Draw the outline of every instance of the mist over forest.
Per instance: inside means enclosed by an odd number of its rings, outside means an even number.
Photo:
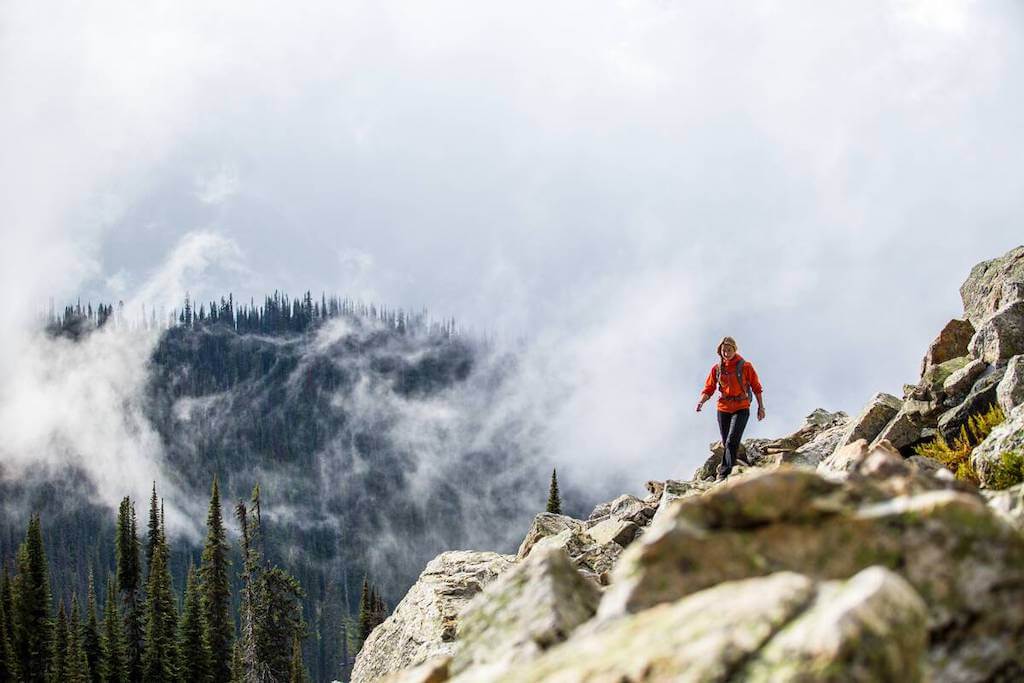
[[[544,508],[552,466],[531,411],[521,410],[515,387],[519,361],[516,353],[460,329],[455,322],[324,295],[292,298],[276,292],[258,303],[236,304],[232,296],[201,304],[189,300],[159,320],[154,313],[134,320],[112,305],[75,304],[47,316],[39,341],[74,354],[93,344],[128,344],[143,337],[151,344],[138,394],[125,401],[123,419],[153,430],[147,451],[126,456],[153,460],[153,483],[166,508],[172,581],[180,597],[190,563],[199,567],[206,507],[215,475],[227,508],[259,486],[266,559],[294,576],[303,590],[303,616],[309,631],[302,650],[312,680],[344,679],[356,651],[361,586],[367,578],[388,607],[395,605],[428,561],[443,550],[462,548],[513,552],[534,514]],[[0,559],[12,568],[31,511],[40,515],[55,600],[86,595],[89,574],[96,576],[96,594],[105,595],[108,572],[115,570],[115,514],[110,495],[131,496],[141,510],[140,481],[123,480],[130,490],[106,494],[121,462],[92,463],[89,452],[77,452],[73,433],[51,441],[63,457],[9,460],[0,487],[4,515],[0,531]],[[580,515],[618,484],[583,492],[563,477],[562,494],[566,511]],[[241,586],[238,526],[231,524],[233,601],[237,607]],[[116,354],[99,354],[91,362],[118,363]],[[54,372],[63,364],[54,356]]]

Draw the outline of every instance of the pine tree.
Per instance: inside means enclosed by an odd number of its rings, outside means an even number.
[[[297,634],[294,634],[292,644],[292,656],[290,664],[289,679],[289,683],[307,683],[308,676],[303,663],[302,653],[300,640]]]
[[[548,513],[561,514],[561,503],[556,470],[553,468],[549,490],[549,496],[546,510]]]
[[[25,540],[19,548],[17,560],[17,574],[12,585],[13,609],[13,644],[16,652],[17,664],[22,680],[28,683],[41,683],[46,680],[46,673],[49,668],[52,649],[52,623],[50,618],[52,601],[50,590],[48,569],[43,544],[40,518],[35,514],[30,520]]]
[[[117,555],[117,580],[118,588],[124,608],[125,667],[129,683],[137,683],[142,680],[142,665],[144,630],[142,608],[139,593],[141,586],[141,570],[139,554],[140,548],[136,528],[135,510],[129,498],[125,497],[120,504],[118,522],[116,545]]]
[[[218,479],[214,477],[207,518],[207,535],[199,572],[203,614],[207,640],[210,650],[210,671],[213,681],[227,681],[231,675],[231,662],[233,654],[234,622],[231,612],[231,602],[228,553],[229,549],[221,511]]]
[[[359,650],[372,630],[373,626],[372,621],[372,613],[370,589],[368,578],[364,576],[360,600],[359,615]]]
[[[63,600],[61,600],[51,642],[50,667],[47,675],[50,683],[63,683],[67,677],[68,625],[67,615]]]
[[[70,683],[88,683],[90,676],[89,666],[83,643],[83,631],[78,599],[76,593],[72,598],[72,607],[68,625],[66,669],[65,682]]]
[[[190,683],[202,683],[210,680],[210,656],[209,647],[205,634],[205,626],[201,603],[200,592],[194,567],[190,565],[187,576],[182,617],[179,626],[178,642],[179,658],[179,671],[182,681]]]
[[[241,640],[235,640],[232,648],[231,667],[231,675],[230,679],[231,683],[244,683],[244,667],[242,659]]]
[[[119,612],[115,578],[111,575],[108,579],[108,588],[104,613],[102,647],[102,656],[101,674],[103,683],[126,683],[128,679],[128,673],[126,657],[126,644],[122,621]]]
[[[5,563],[3,569],[3,586],[0,592],[3,596],[0,600],[0,682],[4,683],[18,679],[14,663],[15,659],[10,637],[10,623],[8,617],[10,605],[6,597],[9,587],[9,577]]]
[[[145,645],[143,653],[143,683],[158,683],[175,680],[177,675],[177,626],[176,601],[173,593],[171,576],[168,564],[168,546],[159,536],[154,548],[147,585]]]
[[[160,510],[156,491],[155,482],[153,482],[151,498],[150,513],[148,525],[148,532],[146,548],[146,555],[147,571],[151,571],[152,559],[153,554],[160,537]]]
[[[83,647],[89,667],[90,675],[89,679],[90,683],[101,683],[102,679],[101,665],[102,655],[101,632],[97,616],[97,608],[93,573],[90,569],[88,580],[88,586],[86,614],[86,621],[83,632]]]

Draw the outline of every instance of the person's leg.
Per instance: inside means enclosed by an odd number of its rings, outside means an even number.
[[[717,415],[723,449],[723,459],[716,471],[719,476],[725,476],[731,471],[733,464],[732,456],[729,452],[728,444],[728,440],[732,419],[732,414],[718,410]]]
[[[743,432],[748,421],[750,413],[749,409],[743,409],[732,414],[726,439],[727,443],[726,451],[729,455],[730,461],[729,471],[734,466],[741,442]]]

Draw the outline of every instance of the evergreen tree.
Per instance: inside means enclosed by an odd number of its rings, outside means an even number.
[[[277,566],[262,571],[258,587],[257,618],[255,632],[260,660],[274,681],[283,681],[288,679],[291,666],[292,639],[305,637],[305,625],[302,619],[301,599],[304,595],[298,581]]]
[[[561,514],[561,503],[556,470],[553,468],[549,490],[549,496],[546,510],[548,513]]]
[[[139,595],[141,584],[140,548],[137,534],[135,511],[129,498],[125,497],[120,504],[118,522],[116,545],[117,557],[117,583],[124,609],[125,667],[129,683],[137,683],[142,680],[142,663],[144,635],[144,628],[141,602]]]
[[[227,681],[230,677],[233,652],[234,622],[231,611],[228,546],[221,510],[218,479],[214,477],[207,518],[207,535],[199,572],[202,609],[204,617],[203,621],[210,650],[210,673],[214,681]]]
[[[50,666],[47,676],[50,683],[63,683],[67,677],[68,627],[67,616],[63,600],[61,600],[51,642]]]
[[[155,484],[154,481],[152,489],[150,511],[146,549],[146,555],[147,571],[151,571],[152,557],[156,546],[159,542],[160,534],[160,512]]]
[[[242,657],[241,639],[235,640],[232,648],[231,667],[231,675],[230,679],[231,683],[244,683],[244,667]]]
[[[289,679],[289,683],[308,683],[308,676],[303,663],[302,653],[300,640],[297,634],[294,634],[292,644],[292,656],[290,664]]]
[[[14,666],[14,655],[9,634],[8,615],[8,605],[6,599],[0,599],[0,683],[18,680]],[[3,591],[6,594],[8,580],[7,568],[4,564]]]
[[[109,576],[108,581],[108,588],[104,613],[102,647],[102,657],[101,674],[103,683],[127,683],[128,677],[125,637],[121,617],[119,612],[117,595],[114,576]]]
[[[370,588],[368,579],[365,575],[364,578],[360,599],[359,616],[359,650],[373,628],[372,619],[372,612]]]
[[[89,667],[83,641],[83,631],[78,599],[76,593],[72,598],[72,607],[68,627],[65,682],[70,683],[88,683],[90,676]]]
[[[187,576],[182,617],[179,626],[178,642],[179,658],[179,673],[183,682],[192,683],[203,683],[210,680],[216,680],[210,678],[210,655],[208,643],[206,639],[200,592],[194,567],[190,565]]]
[[[102,655],[101,631],[97,615],[97,608],[93,573],[90,569],[88,578],[87,611],[83,635],[83,647],[89,667],[90,675],[89,679],[90,683],[101,683],[102,679],[101,665]]]
[[[49,668],[52,643],[51,598],[48,569],[43,544],[40,518],[35,514],[30,520],[25,540],[19,548],[17,560],[17,573],[12,586],[13,610],[13,642],[17,659],[17,665],[22,680],[28,683],[41,683],[46,680],[46,673]]]
[[[175,680],[177,675],[177,626],[176,601],[173,593],[171,576],[168,564],[168,547],[160,537],[154,547],[147,586],[145,613],[146,617],[145,644],[143,655],[143,683],[158,683]]]

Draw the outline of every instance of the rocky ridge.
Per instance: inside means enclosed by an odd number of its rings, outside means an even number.
[[[961,289],[965,316],[946,325],[925,353],[918,383],[905,386],[903,398],[877,393],[855,417],[816,409],[794,433],[778,439],[749,439],[742,444],[746,461],[725,481],[714,480],[720,444],[689,481],[651,481],[646,499],[625,495],[597,506],[585,521],[547,513],[538,514],[515,556],[467,551],[444,553],[432,561],[389,618],[371,634],[357,659],[352,681],[423,683],[491,681],[1005,681],[1024,679],[1024,483],[1003,491],[991,490],[993,469],[1006,452],[1024,449],[1024,246],[975,267]],[[941,463],[914,454],[914,447],[940,434],[955,435],[970,415],[998,402],[1008,416],[971,454],[982,488],[955,478]]]

